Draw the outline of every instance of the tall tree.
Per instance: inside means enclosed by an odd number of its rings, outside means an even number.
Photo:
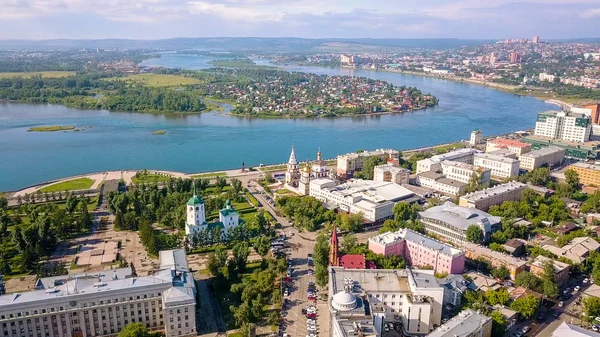
[[[538,309],[539,305],[539,300],[536,296],[532,295],[528,295],[528,296],[516,299],[511,303],[510,308],[520,313],[524,319],[528,319],[534,316]]]
[[[482,243],[484,239],[483,231],[481,229],[478,225],[473,224],[469,226],[468,227],[466,233],[466,239],[471,242],[476,243]]]

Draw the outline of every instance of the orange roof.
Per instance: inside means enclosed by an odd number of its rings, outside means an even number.
[[[510,146],[523,148],[524,147],[529,147],[532,145],[515,140],[501,138],[497,138],[489,141],[490,143],[497,144],[503,146]]]

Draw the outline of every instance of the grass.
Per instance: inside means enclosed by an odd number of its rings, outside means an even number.
[[[263,172],[277,171],[286,169],[288,165],[284,164],[282,165],[277,165],[260,167],[259,170]]]
[[[453,150],[456,149],[464,148],[465,146],[463,143],[459,142],[457,143],[456,143],[445,145],[434,147],[433,150],[439,153],[445,153]]]
[[[29,132],[49,132],[64,131],[73,130],[76,128],[73,126],[40,126],[38,127],[32,127],[27,130]]]
[[[132,177],[132,181],[134,184],[149,183],[154,183],[167,182],[171,176],[159,174],[153,173],[141,173],[141,172]]]
[[[191,177],[195,179],[206,178],[225,177],[226,177],[228,173],[224,172],[210,172],[208,173],[201,174],[195,175],[194,175]]]
[[[39,190],[43,193],[50,192],[65,191],[70,190],[68,191],[79,190],[85,190],[91,188],[95,180],[88,178],[80,178],[53,184],[45,187]]]
[[[132,82],[141,84],[146,86],[155,87],[169,87],[189,85],[195,84],[199,84],[202,82],[195,78],[178,75],[158,74],[154,74],[151,73],[147,74],[139,74],[131,75],[124,77],[113,77],[106,80],[124,80],[128,82]]]
[[[282,189],[280,189],[276,190],[276,193],[279,194],[286,194],[293,193],[289,190],[284,188]]]
[[[153,130],[153,135],[164,135],[166,132],[166,130],[155,130],[154,132]]]
[[[41,71],[39,72],[0,72],[0,79],[7,78],[12,78],[19,77],[28,78],[36,76],[41,76],[44,78],[59,78],[63,77],[72,76],[77,73],[73,71]]]
[[[249,192],[245,192],[245,194],[247,198],[252,205],[256,207],[259,207],[259,203],[257,199]]]

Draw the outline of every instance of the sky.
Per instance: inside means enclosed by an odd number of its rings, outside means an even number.
[[[176,37],[243,37],[249,36],[272,37],[339,38],[463,38],[470,39],[531,37],[535,35],[548,39],[600,37],[600,0],[359,0],[0,0],[0,39],[49,39],[58,38],[81,39],[117,38],[140,39],[158,39]]]

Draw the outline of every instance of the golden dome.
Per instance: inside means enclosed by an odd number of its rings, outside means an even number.
[[[303,171],[309,173],[311,172],[311,167],[309,165],[305,165],[307,166],[304,166]]]

